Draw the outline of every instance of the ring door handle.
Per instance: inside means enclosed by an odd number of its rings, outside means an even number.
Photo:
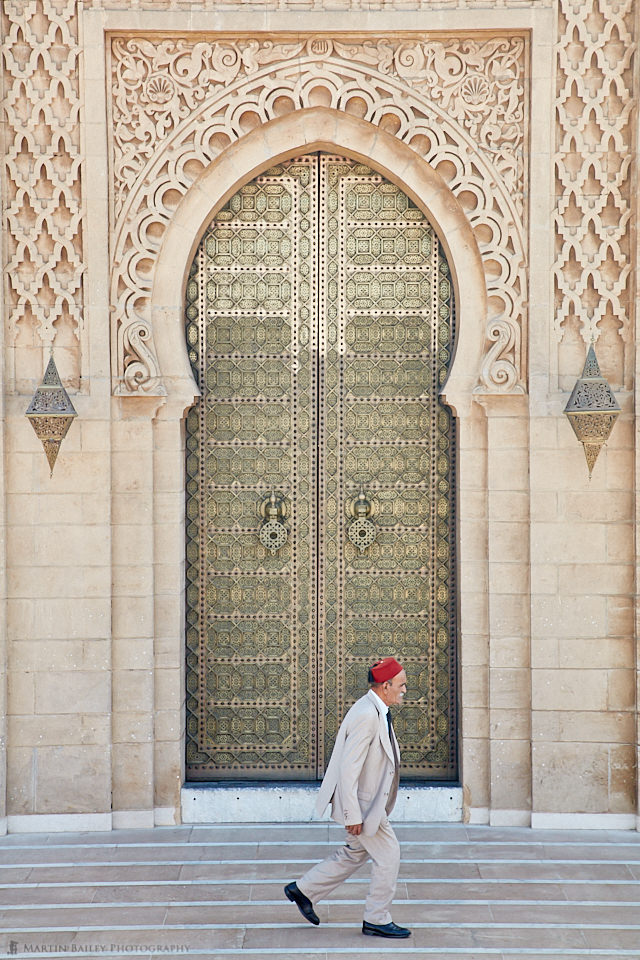
[[[353,545],[363,554],[367,548],[375,542],[377,535],[377,526],[370,517],[371,511],[371,504],[366,495],[362,486],[357,498],[350,505],[350,511],[354,518],[347,529],[348,536]]]
[[[278,497],[273,490],[270,495],[261,503],[260,512],[264,519],[259,531],[259,538],[264,547],[274,555],[288,540],[289,532],[284,522],[286,511],[284,500]]]

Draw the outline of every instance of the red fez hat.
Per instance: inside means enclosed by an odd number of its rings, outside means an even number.
[[[402,671],[403,667],[394,657],[388,657],[379,661],[369,669],[369,683],[383,683],[391,679]]]

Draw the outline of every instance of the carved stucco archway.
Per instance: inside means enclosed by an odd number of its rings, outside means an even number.
[[[223,198],[217,189],[202,196],[203,185],[227,176],[225,191],[296,149],[327,147],[365,158],[406,190],[427,210],[446,247],[465,234],[455,255],[448,250],[453,276],[464,277],[456,292],[469,306],[459,318],[460,347],[446,396],[453,405],[460,370],[464,369],[466,393],[524,393],[526,269],[524,221],[525,37],[442,38],[437,41],[393,41],[376,38],[346,44],[330,38],[206,42],[117,37],[112,40],[113,123],[112,211],[115,239],[112,251],[112,351],[115,394],[123,396],[163,396],[175,364],[175,350],[168,356],[166,335],[179,324],[175,308],[183,289],[167,251],[182,229],[181,271],[197,243],[190,217],[196,209],[197,232],[204,228],[201,203],[210,215]],[[254,156],[243,173],[235,160],[240,143]],[[466,265],[473,261],[473,306],[462,287],[467,285]],[[179,379],[188,384],[185,349]],[[166,296],[167,276],[173,276],[173,297]]]
[[[341,153],[366,162],[402,188],[426,214],[441,238],[454,281],[458,332],[453,367],[444,390],[446,401],[456,408],[472,395],[481,362],[486,311],[485,277],[480,252],[466,215],[441,177],[407,145],[360,119],[325,108],[312,108],[279,118],[241,138],[213,162],[183,197],[168,227],[156,266],[151,296],[151,314],[159,369],[171,403],[183,408],[191,403],[197,390],[188,359],[184,329],[184,291],[189,267],[203,232],[216,212],[241,185],[272,165],[288,157],[320,150]]]

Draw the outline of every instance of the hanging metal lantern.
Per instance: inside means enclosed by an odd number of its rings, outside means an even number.
[[[61,382],[53,356],[51,355],[42,383],[37,389],[26,412],[26,416],[30,421],[37,436],[43,445],[50,468],[51,477],[61,443],[66,435],[73,420],[78,415],[69,397]]]
[[[577,380],[569,400],[564,410],[578,439],[583,444],[590,478],[596,460],[603,445],[607,440],[621,409],[607,380],[601,375],[593,343],[589,347],[581,377]]]

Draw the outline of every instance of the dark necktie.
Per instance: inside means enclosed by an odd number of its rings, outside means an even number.
[[[396,747],[395,740],[393,733],[393,727],[391,714],[389,709],[387,712],[387,720],[389,735],[394,757],[395,767],[398,768],[399,764],[399,759]]]

